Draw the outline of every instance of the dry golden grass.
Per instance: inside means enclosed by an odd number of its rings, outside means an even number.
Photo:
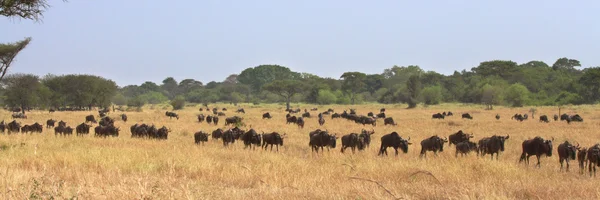
[[[1,157],[0,172],[2,179],[0,185],[3,199],[41,198],[116,199],[390,199],[394,198],[417,199],[600,199],[599,179],[579,174],[577,162],[571,162],[571,172],[560,172],[556,148],[560,142],[568,140],[587,147],[600,141],[599,125],[600,114],[594,106],[578,107],[562,112],[579,113],[586,122],[569,124],[562,122],[540,123],[532,119],[521,123],[509,119],[515,113],[525,113],[529,108],[498,108],[492,111],[485,111],[480,108],[448,104],[434,107],[406,110],[403,105],[387,106],[387,114],[396,120],[398,126],[384,126],[380,119],[370,148],[363,152],[340,154],[340,140],[336,149],[316,156],[308,146],[308,132],[318,128],[317,118],[309,118],[304,129],[285,124],[283,108],[278,105],[257,106],[245,105],[244,122],[260,132],[279,131],[289,135],[279,153],[260,150],[245,150],[239,141],[229,148],[224,148],[222,143],[210,140],[204,145],[194,145],[192,134],[200,129],[209,132],[223,125],[224,119],[219,126],[196,123],[197,107],[190,107],[178,112],[181,116],[178,121],[164,116],[163,106],[154,106],[158,109],[145,108],[143,112],[129,112],[129,122],[116,121],[122,130],[118,138],[96,138],[91,135],[83,137],[55,137],[52,130],[44,130],[43,134],[26,134],[0,135]],[[447,148],[437,158],[430,154],[424,159],[419,159],[420,140],[433,135],[447,136],[459,130],[475,134],[475,140],[496,134],[511,136],[499,161],[476,157],[474,153],[466,157],[455,158],[453,146]],[[555,137],[554,156],[542,158],[542,168],[518,164],[522,141],[539,135],[546,138]],[[404,137],[412,137],[412,143],[407,154],[383,157],[377,156],[381,135],[396,131]],[[159,126],[165,125],[173,130],[166,141],[130,138],[129,127],[138,122],[153,123]],[[50,118],[66,121],[72,127],[82,122],[85,116],[93,112],[30,112],[29,119],[19,120],[23,124],[45,121]],[[339,135],[360,131],[364,127],[343,119],[332,120],[328,117],[324,128]],[[431,114],[451,110],[457,115],[443,120],[431,120]],[[359,113],[377,112],[382,105],[360,105],[355,107]],[[552,115],[558,111],[553,107],[538,108],[538,113]],[[461,120],[459,114],[470,111],[475,120]],[[275,117],[270,120],[261,120],[261,114],[268,111]],[[234,116],[235,107],[228,105],[218,105],[228,107],[227,116]],[[350,106],[332,106],[338,113]],[[8,122],[11,113],[0,112]],[[497,112],[503,117],[498,122],[494,117]],[[116,118],[121,112],[109,114]],[[319,106],[319,112],[329,108]],[[301,108],[312,108],[308,105]]]

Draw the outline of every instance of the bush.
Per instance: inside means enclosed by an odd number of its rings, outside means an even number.
[[[132,107],[141,107],[145,105],[147,103],[139,96],[128,100],[127,102],[127,106]]]
[[[318,104],[324,105],[328,104],[332,104],[336,103],[337,99],[336,95],[331,92],[332,91],[326,90],[319,90],[318,92],[317,99],[316,99]]]
[[[509,103],[514,107],[521,107],[527,103],[529,99],[530,93],[528,89],[523,85],[518,83],[515,83],[508,88],[505,93],[505,100]]]
[[[442,99],[442,91],[440,86],[429,86],[431,87],[427,87],[422,90],[421,95],[423,100],[426,105],[436,105],[440,103]]]
[[[184,108],[185,104],[185,98],[182,96],[178,96],[174,98],[171,102],[172,103],[170,103],[174,110],[179,110]]]

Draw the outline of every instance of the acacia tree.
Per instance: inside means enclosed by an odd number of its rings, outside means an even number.
[[[8,69],[16,56],[17,56],[19,52],[25,48],[29,43],[31,40],[30,36],[21,41],[20,41],[14,43],[10,43],[0,44],[0,80],[4,77],[8,70]]]
[[[351,103],[352,104],[356,103],[355,102],[356,97],[358,93],[364,90],[366,83],[365,85],[366,74],[359,72],[346,72],[340,77],[342,80],[342,90],[350,97]]]
[[[283,97],[286,101],[286,108],[290,110],[290,105],[291,97],[295,95],[296,94],[301,93],[304,89],[304,85],[302,82],[295,80],[276,80],[271,82],[264,85],[263,88],[264,89],[278,95]]]
[[[8,105],[14,107],[20,107],[24,115],[26,110],[32,107],[41,106],[45,104],[50,92],[40,81],[39,77],[31,74],[13,74],[6,77],[2,82],[3,87],[6,89],[5,94],[6,99],[5,100]]]

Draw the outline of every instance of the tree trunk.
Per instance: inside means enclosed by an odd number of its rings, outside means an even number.
[[[286,110],[289,110],[290,108],[290,101],[291,97],[289,96],[287,97],[286,98]]]
[[[23,105],[21,105],[21,111],[24,116],[25,114],[25,106]]]

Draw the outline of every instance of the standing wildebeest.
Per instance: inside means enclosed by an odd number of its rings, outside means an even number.
[[[325,122],[324,118],[321,116],[320,118],[319,116],[318,122],[320,126],[323,126]]]
[[[85,117],[85,123],[89,122],[96,123],[97,123],[96,119],[95,119],[94,115],[89,115]]]
[[[422,148],[420,153],[420,157],[426,156],[426,151],[433,151],[436,156],[438,151],[443,152],[443,144],[449,141],[447,139],[443,139],[435,135],[421,141],[421,146]]]
[[[370,112],[366,115],[369,117],[374,117],[375,116],[373,112]]]
[[[576,122],[583,122],[583,118],[580,115],[576,114],[572,116],[569,116],[567,119],[567,123]]]
[[[0,132],[3,133],[4,133],[6,129],[6,125],[3,119],[0,123]]]
[[[212,135],[212,139],[215,140],[217,140],[222,137],[223,133],[223,130],[221,128],[217,128],[219,129],[214,130],[211,135]]]
[[[559,116],[555,114],[553,117],[554,121],[558,121],[559,117]]]
[[[552,156],[552,143],[554,139],[550,140],[546,140],[541,137],[537,136],[536,137],[532,139],[526,140],[522,143],[522,147],[523,151],[520,158],[519,162],[526,161],[526,164],[529,164],[529,157],[533,155],[537,157],[538,162],[537,162],[536,166],[541,167],[540,159],[541,155],[545,155],[549,157]]]
[[[392,117],[387,117],[389,118],[385,118],[384,121],[384,125],[397,125],[394,121]]]
[[[383,113],[387,110],[385,108],[381,108],[380,111],[380,113]]]
[[[332,114],[331,117],[332,119],[336,118],[340,118],[342,116],[340,114],[336,113]]]
[[[364,149],[364,139],[359,139],[359,137],[357,133],[352,133],[342,136],[341,141],[342,143],[341,152],[344,153],[345,149],[349,147],[350,147],[353,153],[355,153],[355,149],[358,147],[359,151],[360,150]]]
[[[296,125],[297,123],[298,127],[303,128],[305,124],[305,123],[302,117],[298,117],[300,118],[297,118]]]
[[[296,116],[292,116],[288,113],[286,116],[286,124],[292,123],[296,123],[297,122],[297,118]]]
[[[506,140],[509,139],[509,135],[505,136],[499,136],[495,135],[491,137],[486,137],[479,140],[478,145],[478,151],[477,151],[481,156],[485,156],[486,154],[490,154],[492,159],[493,159],[493,155],[496,154],[496,158],[498,161],[499,153],[504,151],[504,145]]]
[[[306,118],[310,118],[311,116],[309,112],[306,112],[302,114],[302,117]]]
[[[61,121],[58,122],[58,126],[61,126],[65,127],[66,126],[66,122],[65,122],[61,120]]]
[[[578,151],[577,155],[577,159],[579,164],[580,169],[580,173],[583,174],[584,172],[585,167],[587,160],[587,148],[579,148]]]
[[[208,135],[210,134],[200,131],[199,131],[194,134],[194,136],[195,144],[199,144],[200,143],[205,144],[203,143],[208,141]]]
[[[378,118],[386,118],[386,114],[384,113],[380,113],[375,116]]]
[[[368,131],[364,129],[362,129],[361,134],[358,136],[364,138],[365,148],[369,147],[371,139],[371,134],[372,136],[375,132],[373,128],[372,131]]]
[[[121,119],[125,122],[127,122],[128,118],[126,114],[121,114]]]
[[[179,118],[178,114],[174,112],[166,111],[165,115],[169,117],[171,120],[174,116],[178,121]]]
[[[327,146],[329,151],[329,148],[335,148],[336,146],[336,141],[338,137],[334,135],[330,135],[327,131],[322,131],[318,129],[316,131],[312,132],[309,134],[310,138],[309,146],[311,146],[313,151],[316,151],[318,154],[318,148],[320,147],[322,152],[323,151],[323,147]]]
[[[494,117],[498,120],[500,119],[500,115],[498,114]]]
[[[255,149],[255,146],[252,146],[253,144],[257,146],[260,146],[261,144],[261,138],[259,134],[253,129],[251,129],[245,133],[241,136],[241,140],[242,140],[245,146],[244,149],[250,147],[250,149]]]
[[[55,125],[55,123],[56,121],[52,119],[48,119],[46,125],[47,123],[46,127],[49,128],[56,126]]]
[[[226,131],[222,134],[222,138],[223,144],[226,148],[231,142],[233,144],[235,141],[235,139],[233,135],[233,131],[230,129]]]
[[[447,116],[453,116],[453,113],[450,111],[448,111],[446,115]]]
[[[445,116],[439,113],[434,114],[432,115],[432,119],[444,119],[445,117]]]
[[[600,166],[600,144],[595,144],[595,145],[589,148],[587,152],[587,159],[589,170],[590,176],[595,176],[596,172],[596,166]],[[593,171],[593,175],[592,173]]]
[[[15,121],[17,120],[13,120],[13,121],[7,124],[8,135],[9,134],[13,132],[17,132],[17,133],[19,132],[21,128],[21,124],[17,122]]]
[[[576,146],[574,146],[567,141],[565,141],[565,142],[559,145],[558,144],[557,150],[559,157],[559,161],[561,165],[560,171],[562,171],[563,167],[563,162],[566,161],[566,165],[567,165],[566,171],[569,171],[569,160],[575,160],[577,151],[579,148],[579,144]]]
[[[216,116],[213,116],[212,120],[214,125],[217,125],[219,120],[220,119]]]
[[[212,118],[214,118],[210,115],[209,114],[206,118],[207,125],[208,123],[210,125],[212,122]]]
[[[364,119],[363,117],[361,121],[360,119],[361,124],[365,125],[368,124],[373,125],[371,126],[376,126],[376,119],[374,118],[368,117],[364,117]]]
[[[473,138],[473,135],[471,134],[467,134],[465,133],[461,130],[459,130],[459,131],[453,134],[449,135],[448,140],[449,140],[449,144],[447,145],[451,146],[452,144],[456,144],[455,145],[461,142],[468,141],[469,141],[470,138]]]
[[[242,108],[239,109],[235,112],[240,113],[244,113],[245,115],[245,110]]]
[[[378,155],[384,155],[382,154],[388,155],[387,150],[388,146],[394,148],[396,157],[398,154],[398,148],[399,148],[405,153],[409,152],[408,151],[408,145],[409,145],[413,144],[409,142],[410,140],[410,136],[407,141],[401,137],[397,132],[392,132],[381,137],[381,144],[380,149]]]
[[[13,119],[21,118],[23,119],[27,119],[27,116],[21,112],[17,113],[13,113],[12,116]]]
[[[269,112],[267,112],[263,114],[262,117],[263,119],[268,118],[266,119],[271,119],[272,117]]]
[[[243,118],[237,116],[233,116],[233,117],[226,118],[225,121],[225,125],[236,124],[241,123],[243,119]]]
[[[464,113],[463,115],[462,113],[462,118],[465,119],[466,118],[467,119],[471,119],[472,121],[473,117],[468,113]]]
[[[285,132],[283,136],[276,132],[271,132],[273,133],[264,134],[263,132],[262,137],[262,147],[266,150],[269,144],[270,146],[271,144],[271,152],[274,144],[276,147],[277,152],[280,145],[283,146],[283,137],[286,135]]]
[[[205,118],[204,114],[200,114],[196,117],[198,118],[198,122],[201,123],[205,120]]]
[[[224,116],[227,115],[223,112],[219,112],[218,111],[217,116]]]
[[[83,123],[77,126],[76,127],[76,134],[77,136],[85,134],[89,134],[89,129],[90,131],[91,126],[85,123]]]
[[[521,122],[525,120],[526,119],[523,115],[519,114],[516,114],[514,115],[510,118]]]
[[[541,115],[539,119],[540,122],[544,122],[549,123],[549,119],[548,119],[547,115]]]
[[[477,144],[473,142],[467,140],[456,144],[456,148],[455,157],[458,157],[458,154],[461,153],[461,156],[465,156],[466,155],[470,152],[473,151],[477,151]]]

